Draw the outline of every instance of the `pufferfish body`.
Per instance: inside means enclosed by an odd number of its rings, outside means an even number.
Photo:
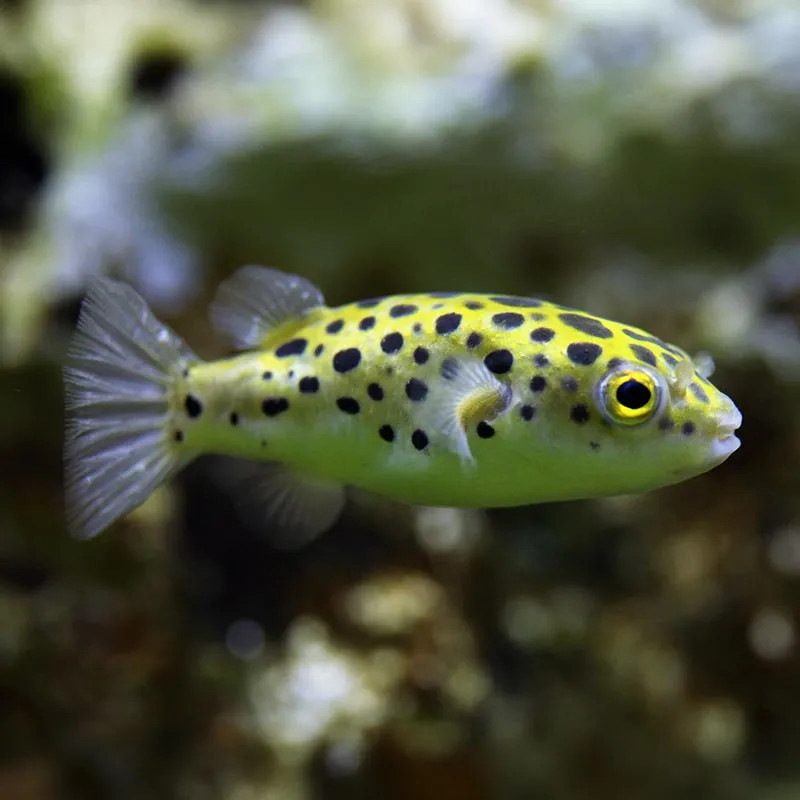
[[[686,352],[639,329],[535,299],[472,293],[437,293],[384,297],[329,309],[318,289],[302,278],[250,265],[223,282],[212,307],[212,320],[246,352],[228,359],[203,363],[153,315],[132,288],[107,279],[96,280],[85,301],[65,370],[68,426],[65,449],[67,517],[75,534],[90,537],[139,504],[161,483],[199,454],[218,453],[260,462],[260,469],[242,472],[249,496],[258,497],[266,521],[307,535],[329,527],[341,510],[347,485],[411,503],[465,507],[495,507],[639,492],[680,481],[715,467],[737,449],[741,416],[732,401],[699,373]]]

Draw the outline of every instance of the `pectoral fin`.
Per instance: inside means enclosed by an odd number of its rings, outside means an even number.
[[[506,412],[512,405],[512,390],[500,381],[480,360],[473,358],[460,359],[451,357],[444,360],[440,369],[441,381],[431,401],[434,427],[445,435],[449,448],[466,461],[472,461],[473,457],[469,445],[467,431],[483,420],[489,421]]]

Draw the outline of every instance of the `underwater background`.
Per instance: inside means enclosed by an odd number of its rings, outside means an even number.
[[[491,799],[504,800],[796,800],[800,795],[800,11],[794,0],[323,0],[280,3],[198,0],[3,0],[0,4],[0,799],[7,800],[183,798],[192,800]],[[691,481],[644,495],[489,511],[411,508],[357,495],[333,530],[299,547],[243,523],[214,459],[202,459],[105,535],[79,543],[64,528],[61,463],[63,420],[60,368],[84,290],[95,274],[127,280],[205,358],[226,353],[205,312],[216,285],[243,263],[263,263],[317,282],[330,304],[394,292],[473,290],[539,296],[643,327],[689,350],[713,355],[716,383],[743,411],[742,446],[724,465]]]

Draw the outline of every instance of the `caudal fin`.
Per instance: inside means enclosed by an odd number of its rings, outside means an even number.
[[[150,493],[186,462],[169,436],[169,401],[171,384],[187,365],[197,360],[183,342],[153,316],[143,299],[128,286],[103,277],[94,282],[85,298],[64,369],[66,415],[65,458],[65,487],[67,522],[71,531],[80,538],[93,537],[118,518],[143,502]]]

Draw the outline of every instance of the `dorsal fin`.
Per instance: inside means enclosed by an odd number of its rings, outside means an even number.
[[[300,323],[307,320],[307,311],[324,305],[324,297],[318,288],[303,278],[268,268],[252,265],[241,268],[220,285],[211,307],[211,318],[215,327],[231,336],[238,349],[250,349],[262,347],[275,329],[281,326],[282,334],[284,324],[295,319]]]
[[[473,460],[467,437],[468,428],[483,420],[489,421],[506,412],[512,405],[512,390],[497,379],[481,360],[470,357],[460,358],[448,357],[443,361],[440,372],[443,379],[430,399],[429,407],[433,415],[433,423],[436,429],[445,435],[450,449],[467,461]]]

